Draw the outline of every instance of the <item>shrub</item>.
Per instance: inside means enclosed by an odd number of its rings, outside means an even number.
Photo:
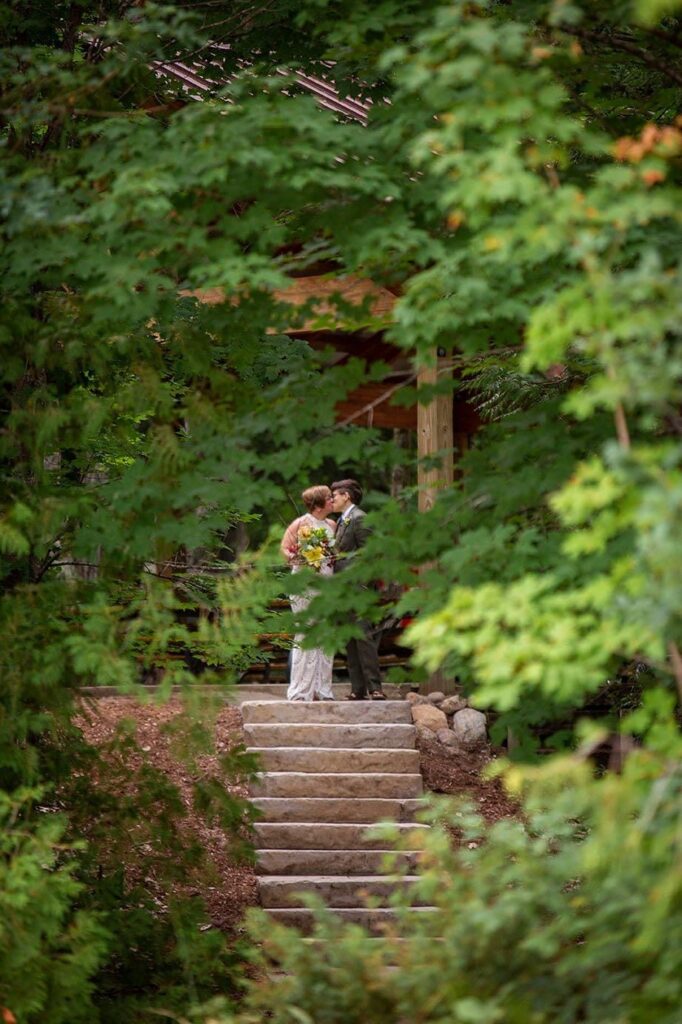
[[[506,786],[525,799],[523,818],[502,820],[489,827],[472,811],[449,800],[433,802],[429,816],[435,825],[421,841],[421,877],[413,893],[434,912],[411,911],[408,890],[396,893],[397,923],[380,939],[372,939],[359,928],[342,924],[328,911],[318,907],[313,943],[257,914],[252,934],[262,944],[260,980],[250,985],[240,1023],[269,1019],[275,1024],[392,1024],[399,1021],[446,1024],[678,1024],[682,999],[682,888],[681,853],[682,765],[668,755],[641,751],[629,756],[622,774],[594,778],[592,765],[577,758],[561,758],[539,768],[507,769]]]
[[[94,1020],[92,976],[104,960],[108,937],[99,915],[74,908],[85,887],[74,878],[78,865],[79,844],[64,842],[66,823],[62,816],[40,812],[41,791],[23,788],[11,794],[0,792],[0,1004],[23,1024],[75,1024]]]

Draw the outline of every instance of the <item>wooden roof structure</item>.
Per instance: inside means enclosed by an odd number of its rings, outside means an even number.
[[[370,364],[380,361],[387,363],[390,368],[384,381],[363,383],[336,406],[337,421],[392,429],[419,430],[424,411],[421,405],[394,404],[392,400],[407,384],[435,382],[426,375],[416,380],[406,353],[386,341],[383,332],[391,324],[397,296],[386,288],[369,280],[352,275],[312,274],[308,276],[292,277],[290,286],[274,293],[276,299],[296,307],[311,304],[313,311],[310,319],[286,332],[293,336],[305,338],[313,348],[335,348],[338,362],[353,356],[363,358]],[[333,68],[332,64],[320,62],[320,75],[279,69],[277,73],[288,78],[292,76],[299,87],[313,96],[321,107],[342,117],[366,124],[372,100],[340,95],[336,86],[324,77],[324,71]],[[448,395],[446,413],[442,401],[438,399],[441,447],[452,447],[452,437],[457,437],[460,449],[468,445],[468,438],[480,426],[480,418],[472,406],[461,400],[454,401]],[[199,98],[215,88],[215,82],[207,73],[206,62],[190,61],[155,62],[153,67],[157,74],[176,79],[188,94]],[[339,295],[343,302],[367,310],[367,320],[363,325],[362,316],[345,325],[334,300]],[[218,288],[199,290],[192,293],[203,302],[213,304],[227,301],[224,292]],[[217,43],[207,61],[219,67],[220,52],[230,48]],[[448,423],[444,435],[442,425],[444,414]],[[248,63],[239,61],[243,70],[248,70]]]
[[[334,277],[327,274],[293,278],[290,285],[273,293],[277,300],[296,308],[311,304],[313,312],[308,320],[285,329],[285,333],[305,339],[314,349],[335,348],[337,364],[353,356],[364,359],[369,365],[382,360],[389,368],[383,381],[367,381],[350,392],[336,407],[337,422],[392,429],[416,430],[418,426],[418,409],[416,404],[397,404],[393,401],[407,385],[413,385],[418,381],[406,353],[385,340],[383,332],[391,323],[397,295],[369,280],[352,275]],[[453,403],[453,415],[456,420],[456,433],[468,435],[473,434],[480,424],[479,417],[471,405],[461,400]],[[224,302],[238,303],[236,296],[227,298],[221,288],[195,290],[189,293],[210,306]],[[366,322],[361,316],[345,322],[339,315],[335,297],[341,297],[343,303],[366,310]]]
[[[278,67],[277,74],[284,78],[292,78],[303,91],[312,95],[320,106],[343,117],[366,124],[372,100],[340,95],[335,86],[322,76],[317,76],[297,70],[291,71]],[[179,60],[153,62],[152,67],[156,74],[175,79],[188,94],[198,98],[214,89],[216,82],[207,73],[207,61]],[[218,67],[221,52],[229,51],[229,45],[217,43],[213,45],[213,61],[208,61]],[[334,65],[329,62],[320,62],[321,71],[330,70]],[[248,65],[246,61],[238,61],[241,70],[248,71]],[[223,79],[223,84],[227,85],[233,79],[228,76]]]

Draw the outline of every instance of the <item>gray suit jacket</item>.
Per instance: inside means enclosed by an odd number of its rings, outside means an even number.
[[[335,545],[336,554],[342,556],[335,562],[335,572],[341,571],[351,562],[354,553],[364,545],[370,532],[365,520],[367,514],[356,505],[352,510],[348,519],[337,526]]]

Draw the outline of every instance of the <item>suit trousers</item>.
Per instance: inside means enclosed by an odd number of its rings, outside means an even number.
[[[358,620],[356,624],[363,630],[363,636],[349,640],[346,651],[347,661],[352,693],[357,697],[364,697],[369,693],[381,690],[382,686],[378,652],[378,643],[374,626],[366,620]]]

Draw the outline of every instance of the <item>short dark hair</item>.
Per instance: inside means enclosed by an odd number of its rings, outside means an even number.
[[[362,501],[363,493],[361,486],[355,479],[344,479],[331,483],[331,489],[332,493],[339,491],[344,491],[348,493],[353,504],[358,504]]]

